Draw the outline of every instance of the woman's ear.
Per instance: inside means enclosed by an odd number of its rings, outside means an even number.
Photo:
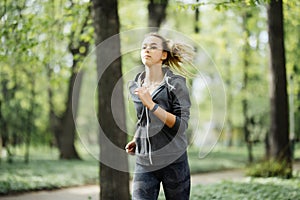
[[[167,53],[168,52],[164,51],[163,50],[161,60],[165,60],[167,57]]]

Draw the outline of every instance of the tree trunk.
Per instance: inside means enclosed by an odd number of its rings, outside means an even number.
[[[35,105],[36,91],[35,93],[36,76],[33,74],[35,73],[30,73],[26,74],[30,77],[31,77],[30,84],[30,108],[27,112],[27,120],[26,127],[25,146],[25,153],[24,157],[25,163],[29,163],[30,150],[31,140],[32,133],[34,132],[34,119]]]
[[[56,144],[58,148],[60,153],[59,157],[61,158],[59,159],[80,159],[80,158],[75,148],[75,124],[73,119],[72,106],[72,91],[74,83],[75,78],[74,77],[78,74],[73,72],[70,79],[69,84],[69,89],[67,98],[66,109],[62,117],[59,117],[55,112],[53,101],[53,92],[51,88],[49,86],[48,91],[48,92],[50,108],[49,119],[50,117],[50,130],[54,133]],[[48,72],[48,79],[51,73],[52,72]],[[75,98],[79,98],[78,96]]]
[[[270,157],[279,161],[283,161],[287,163],[288,167],[292,168],[291,163],[291,154],[289,140],[289,123],[288,104],[287,87],[286,72],[285,59],[284,38],[283,15],[282,0],[272,0],[268,6],[268,25],[269,35],[270,57],[271,79],[271,95],[270,99],[271,103],[271,123],[269,139],[270,139]]]
[[[76,118],[79,99],[80,87],[74,89],[77,89],[73,91],[75,82],[76,79],[79,86],[80,85],[81,85],[83,74],[82,72],[80,73],[77,72],[77,62],[73,62],[72,70],[72,74],[69,82],[69,86],[66,107],[66,109],[62,118],[61,117],[58,129],[62,131],[59,134],[59,140],[60,158],[63,159],[80,159],[80,158],[77,152],[74,144],[75,142],[76,129],[74,119],[75,116]],[[74,96],[73,94],[74,91]]]
[[[230,67],[225,68],[227,69],[227,76],[226,74],[227,79],[225,81],[227,89],[227,106],[228,114],[226,118],[225,127],[225,144],[227,147],[231,147],[233,144],[233,131],[232,126],[233,128],[232,117],[231,117],[233,114],[232,110],[233,102],[233,97],[231,88],[233,87],[232,84],[232,75],[230,65],[231,67],[231,65],[229,60],[226,60],[226,65]]]
[[[120,57],[116,58],[112,63],[107,62],[111,55],[120,55],[120,44],[119,29],[119,21],[117,0],[93,0],[94,12],[94,23],[96,39],[96,46],[110,37],[114,35],[114,39],[108,42],[104,49],[97,48],[96,51],[97,55],[98,87],[98,117],[100,125],[100,199],[105,200],[114,200],[119,199],[126,200],[130,200],[129,187],[129,174],[125,171],[119,171],[112,166],[101,161],[108,160],[119,163],[128,170],[128,160],[124,148],[127,142],[127,134],[119,128],[115,121],[112,111],[112,94],[115,89],[119,95],[113,100],[119,103],[113,108],[118,110],[118,116],[114,116],[125,126],[125,108],[123,96],[123,84],[116,85],[118,81],[122,82],[121,59]],[[115,147],[122,150],[124,154],[115,151]]]
[[[168,0],[150,0],[148,6],[148,27],[153,28],[154,31],[158,31],[159,27],[166,17],[166,9],[168,4]]]
[[[199,10],[199,6],[197,6],[195,10],[195,22],[194,27],[194,31],[197,35],[200,31],[199,22],[200,11]],[[196,3],[199,3],[199,0],[196,0]]]
[[[0,165],[2,161],[2,151],[3,143],[3,139],[2,139],[4,135],[4,130],[5,132],[4,127],[4,123],[3,121],[4,119],[2,115],[2,102],[0,98]],[[1,81],[0,83],[1,85]]]
[[[17,72],[16,68],[14,68],[13,71],[13,76],[12,80],[14,84],[13,88],[9,88],[8,85],[9,81],[7,78],[7,74],[3,72],[3,79],[2,76],[0,80],[1,88],[1,92],[3,96],[3,98],[0,104],[0,134],[2,146],[6,149],[7,153],[7,160],[8,164],[13,162],[12,157],[11,148],[14,144],[14,139],[18,138],[14,132],[13,128],[12,127],[9,123],[9,117],[7,120],[3,112],[2,108],[6,107],[4,106],[10,106],[6,104],[14,99],[16,93],[18,89]]]
[[[75,29],[70,35],[70,42],[68,48],[73,57],[73,62],[71,70],[71,76],[69,81],[68,90],[66,101],[66,108],[61,118],[54,113],[54,106],[52,102],[52,92],[50,87],[49,91],[50,105],[50,110],[51,128],[55,135],[57,145],[59,149],[60,153],[60,159],[80,159],[75,147],[74,142],[75,144],[76,129],[74,119],[77,115],[77,111],[79,102],[80,87],[82,80],[83,76],[83,72],[78,70],[80,61],[88,55],[90,43],[82,39],[79,40],[74,37],[75,33]],[[91,17],[91,8],[89,5],[88,10],[88,14],[85,19],[80,30],[80,34],[84,34],[84,30],[88,25],[88,21]],[[75,82],[77,79],[78,87],[74,89]],[[49,71],[50,74],[47,76],[51,77],[51,72]],[[85,49],[85,51],[80,51],[80,49]]]
[[[246,34],[244,39],[245,39],[244,49],[243,52],[243,57],[242,55],[244,65],[243,66],[243,94],[242,104],[244,119],[244,128],[243,126],[244,132],[244,136],[247,147],[248,157],[248,162],[251,163],[253,162],[252,145],[251,137],[251,133],[249,129],[250,125],[250,120],[248,104],[248,94],[247,94],[249,79],[248,73],[249,67],[249,61],[250,47],[248,41],[250,34],[248,26],[248,21],[251,15],[248,10],[247,12],[243,14],[243,30]]]

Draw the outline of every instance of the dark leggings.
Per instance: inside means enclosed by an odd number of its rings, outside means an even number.
[[[151,172],[150,167],[137,164],[136,165],[133,183],[133,191],[132,200],[157,200],[159,194],[160,188],[160,183],[162,183],[166,200],[189,200],[190,192],[190,172],[188,163],[187,159],[177,163],[173,163],[167,166],[157,170]]]

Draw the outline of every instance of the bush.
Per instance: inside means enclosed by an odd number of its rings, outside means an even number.
[[[248,176],[257,177],[274,177],[291,178],[292,174],[292,170],[286,162],[281,162],[273,160],[267,160],[269,161],[265,161],[251,165],[252,166],[247,167],[246,171],[246,175]]]

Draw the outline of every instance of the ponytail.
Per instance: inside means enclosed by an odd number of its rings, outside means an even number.
[[[192,64],[194,58],[195,52],[193,47],[187,44],[183,43],[175,43],[170,40],[165,39],[165,38],[157,33],[151,33],[147,36],[152,36],[160,38],[162,41],[163,51],[167,52],[167,57],[163,62],[163,64],[167,66],[181,74],[187,76],[192,75],[181,65],[186,64]]]

